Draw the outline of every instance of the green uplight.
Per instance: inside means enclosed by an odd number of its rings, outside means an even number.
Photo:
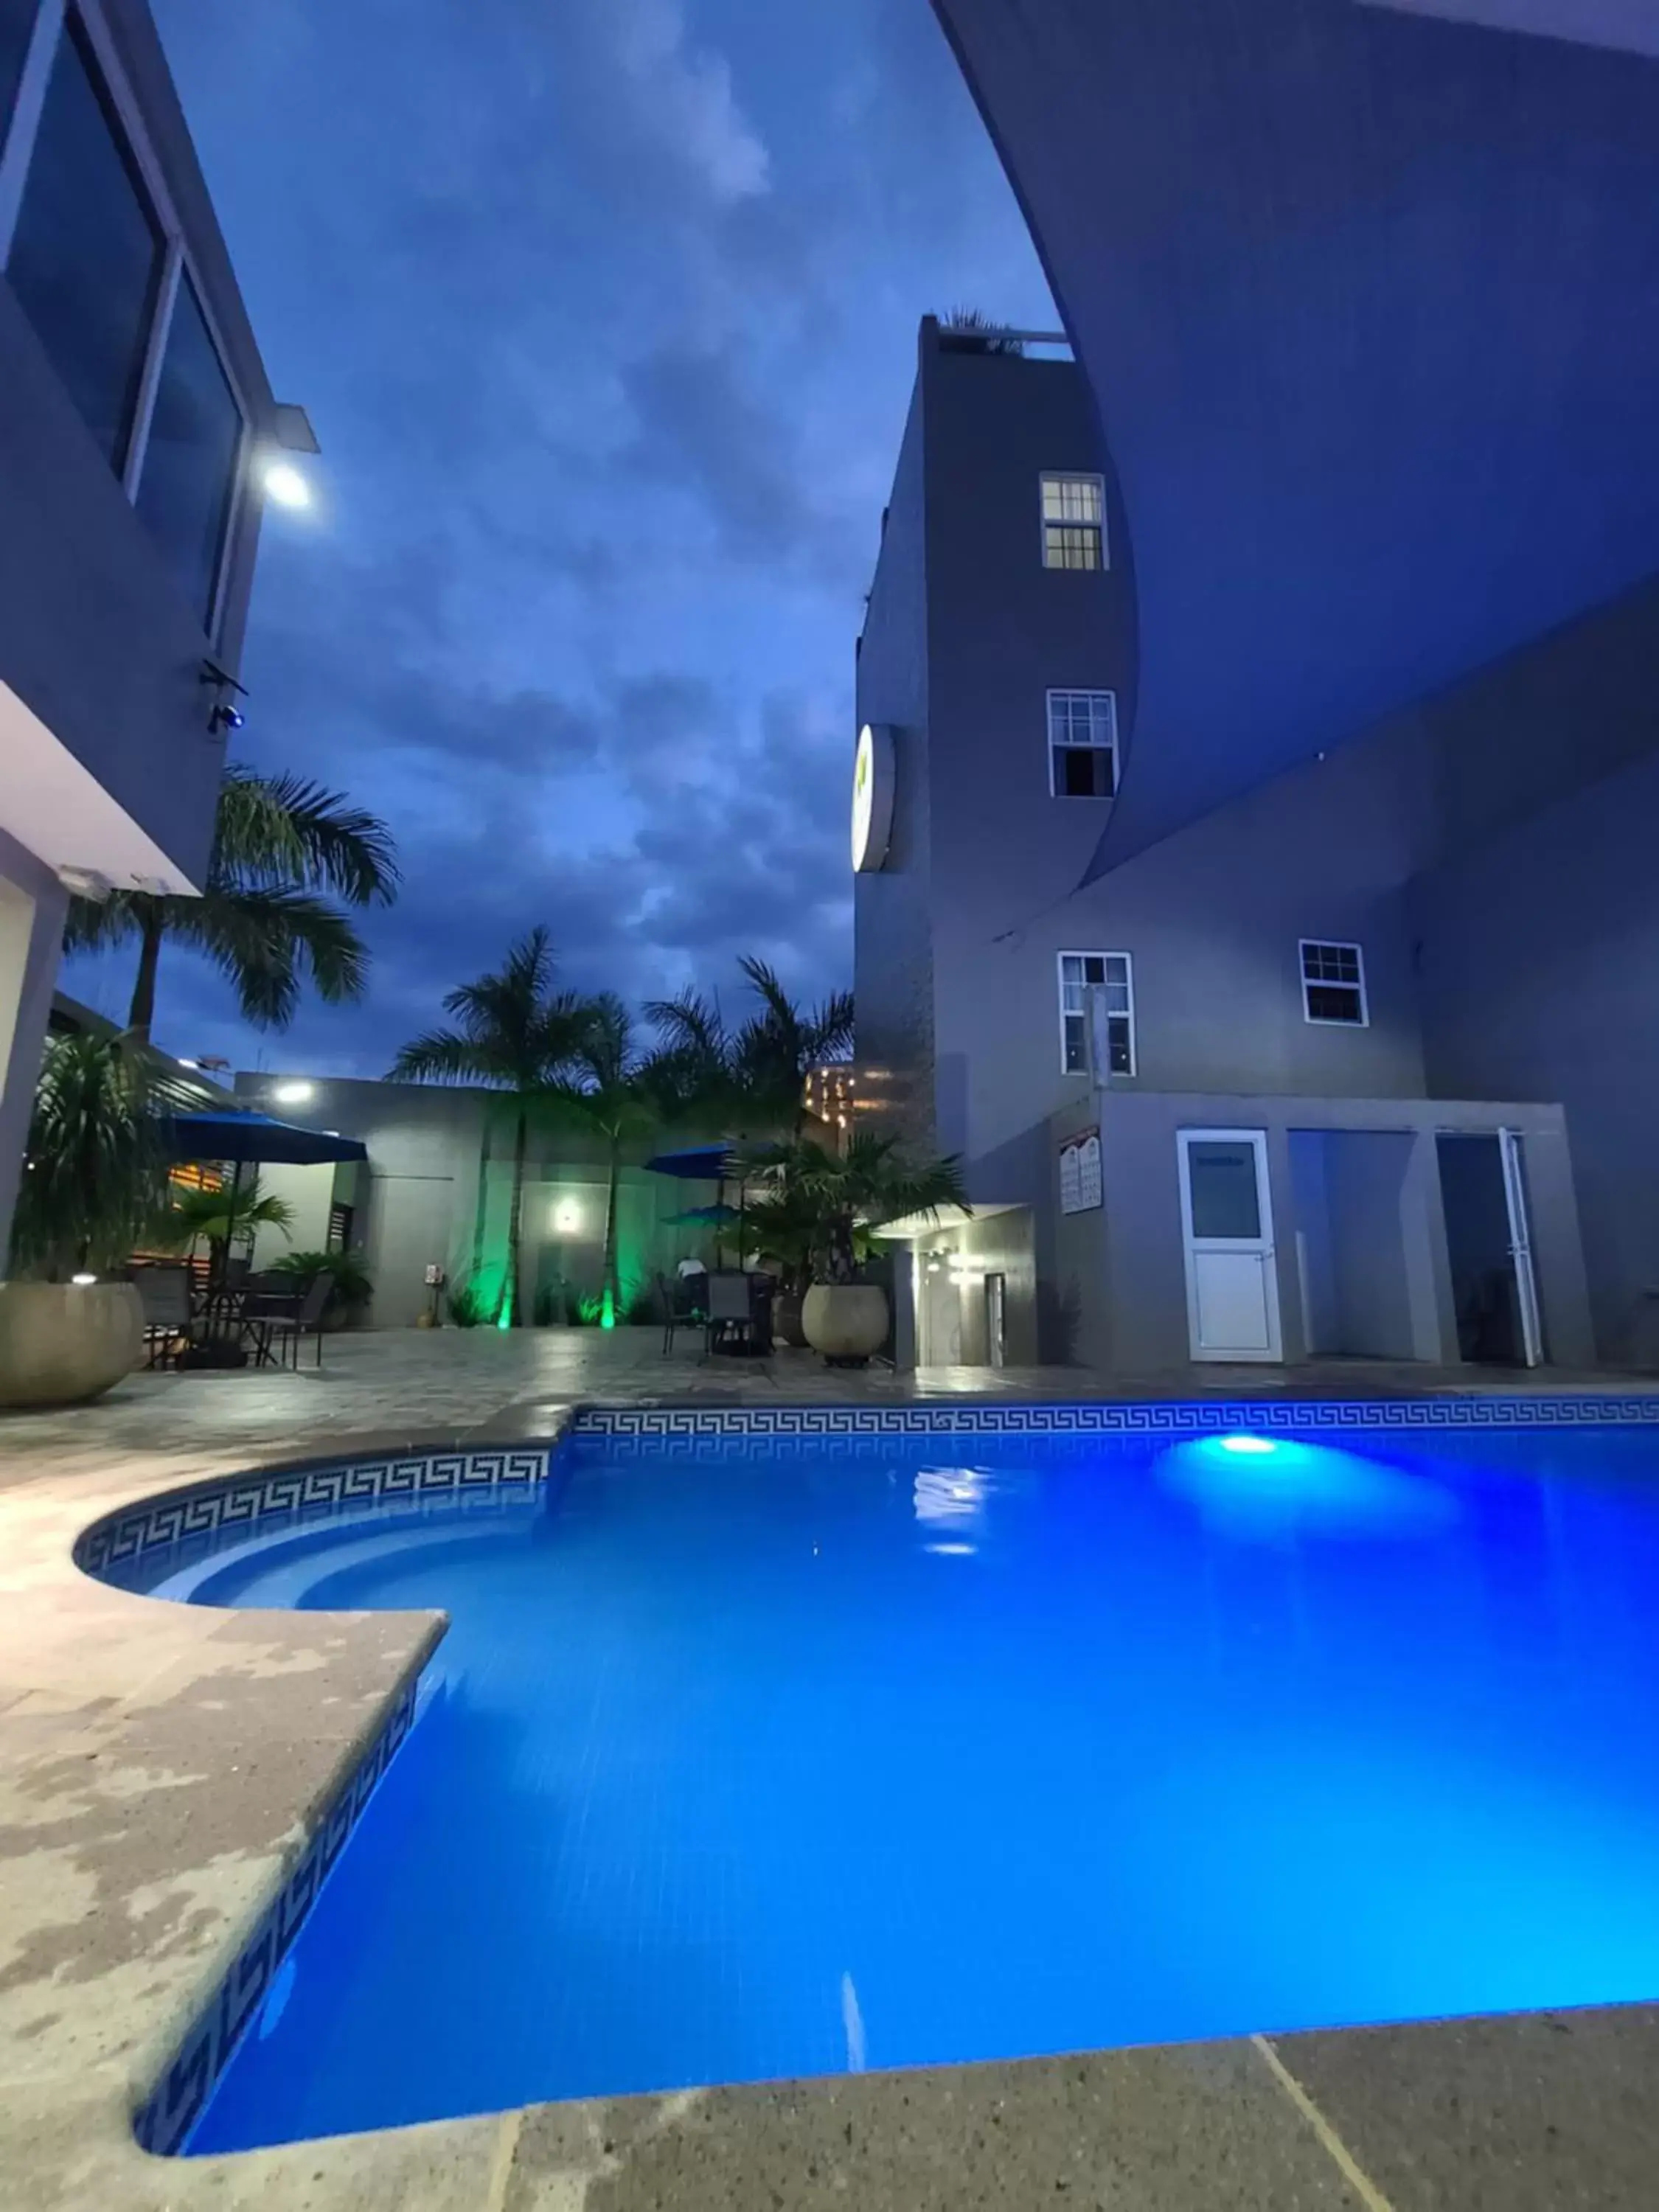
[[[604,1291],[600,1318],[601,1329],[614,1329],[617,1324],[614,1296],[608,1284]]]

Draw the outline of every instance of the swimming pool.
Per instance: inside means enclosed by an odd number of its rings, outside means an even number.
[[[447,1609],[414,1718],[185,2145],[202,2153],[581,2095],[1659,1994],[1659,1425],[1402,1426],[1382,1408],[1146,1409],[1143,1432],[987,1413],[939,1428],[760,1424],[741,1415],[582,1423],[543,1480],[231,1522],[101,1568],[107,1578],[204,1604]]]

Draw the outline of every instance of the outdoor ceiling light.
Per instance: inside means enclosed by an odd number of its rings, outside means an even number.
[[[315,1085],[308,1080],[295,1080],[281,1083],[275,1086],[271,1096],[277,1103],[289,1105],[303,1103],[314,1095]]]
[[[312,505],[312,493],[306,477],[290,462],[276,459],[267,462],[263,471],[263,484],[267,496],[280,505],[295,509],[302,509]]]

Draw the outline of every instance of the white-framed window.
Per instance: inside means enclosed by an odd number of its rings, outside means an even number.
[[[1098,474],[1049,471],[1040,478],[1043,566],[1053,569],[1100,570],[1108,565],[1103,478]]]
[[[1059,798],[1111,799],[1116,789],[1116,731],[1115,693],[1105,690],[1049,690],[1046,695],[1051,794]]]
[[[15,294],[62,384],[212,640],[218,629],[237,506],[246,474],[249,417],[140,112],[97,0],[40,0],[0,157],[0,257]]]
[[[1361,947],[1356,944],[1303,939],[1298,942],[1304,1017],[1310,1024],[1366,1026],[1369,1019]]]
[[[1088,1072],[1088,992],[1093,986],[1105,988],[1111,1073],[1132,1077],[1136,1073],[1132,957],[1125,952],[1061,951],[1058,956],[1059,993],[1062,1071],[1068,1073]]]

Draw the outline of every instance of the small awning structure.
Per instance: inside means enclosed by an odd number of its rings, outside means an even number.
[[[162,1121],[162,1142],[168,1157],[176,1161],[213,1161],[305,1165],[368,1159],[367,1148],[362,1140],[293,1125],[256,1111],[224,1111],[173,1115]]]
[[[737,1224],[744,1218],[738,1209],[723,1202],[713,1205],[692,1208],[668,1218],[670,1225],[696,1225],[718,1228]]]
[[[735,1172],[734,1149],[728,1140],[720,1141],[655,1156],[645,1163],[647,1170],[684,1179],[722,1182]]]

